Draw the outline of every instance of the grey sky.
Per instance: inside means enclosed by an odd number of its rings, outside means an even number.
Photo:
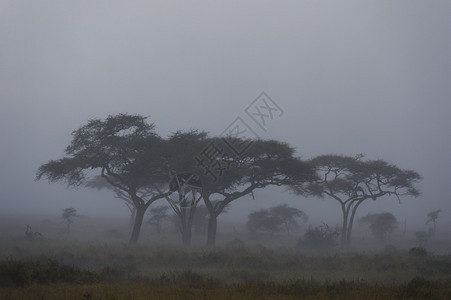
[[[365,205],[360,212],[388,210],[400,216],[421,219],[427,212],[441,208],[447,214],[451,213],[451,142],[449,137],[451,104],[451,3],[446,1],[153,1],[15,1],[1,0],[0,5],[0,174],[2,213],[58,212],[71,205],[86,214],[95,212],[128,214],[124,205],[110,200],[104,193],[88,191],[66,191],[62,185],[32,181],[39,164],[61,157],[70,139],[70,132],[82,125],[89,119],[124,112],[146,115],[156,123],[158,132],[163,135],[179,129],[199,128],[218,135],[238,116],[245,117],[244,109],[264,90],[284,109],[284,115],[268,124],[267,132],[257,132],[264,138],[273,138],[293,144],[303,158],[329,153],[349,154],[364,153],[370,158],[379,158],[419,172],[425,178],[420,187],[424,193],[419,199],[404,199],[401,206],[393,199]],[[324,220],[340,216],[334,202],[328,201],[293,199],[292,195],[259,191],[257,195],[263,206],[270,206],[269,198],[279,197],[310,213],[313,219]],[[247,212],[255,202],[245,201],[232,207],[232,212]]]

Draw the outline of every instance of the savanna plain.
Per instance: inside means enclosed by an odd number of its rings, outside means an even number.
[[[73,224],[70,234],[64,231],[64,226],[56,216],[2,216],[0,223],[0,299],[451,299],[451,243],[444,237],[438,237],[425,247],[419,247],[413,239],[407,235],[400,234],[392,236],[390,245],[381,245],[368,235],[355,235],[351,248],[345,251],[337,247],[325,250],[298,249],[297,243],[303,232],[302,228],[289,234],[283,233],[261,233],[251,237],[242,223],[223,223],[218,233],[217,247],[213,249],[203,247],[206,235],[194,232],[192,247],[182,247],[179,234],[169,227],[159,233],[144,224],[139,245],[127,245],[129,231],[126,219],[116,219],[81,217]],[[31,239],[25,237],[26,224],[31,224],[32,228],[42,233],[43,238]]]

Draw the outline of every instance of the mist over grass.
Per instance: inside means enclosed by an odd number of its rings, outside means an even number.
[[[437,239],[429,244],[424,253],[417,245],[414,237],[399,233],[391,237],[391,246],[384,246],[364,231],[354,237],[352,250],[344,252],[337,247],[320,251],[314,250],[299,250],[296,246],[299,239],[311,225],[306,224],[289,235],[283,232],[271,234],[267,233],[250,234],[242,223],[221,223],[217,249],[204,248],[205,234],[193,233],[193,247],[182,247],[179,234],[169,226],[165,226],[159,235],[152,226],[144,225],[141,243],[133,246],[127,245],[129,231],[127,219],[117,219],[81,217],[75,221],[70,234],[64,233],[65,225],[57,216],[21,217],[11,216],[2,218],[0,236],[0,299],[39,299],[38,294],[47,299],[82,299],[110,298],[114,294],[117,299],[149,299],[153,296],[194,299],[201,297],[209,299],[246,299],[250,297],[265,299],[297,299],[302,296],[323,299],[337,296],[348,299],[369,298],[420,298],[425,297],[446,298],[451,295],[451,256],[448,251],[450,245],[446,239]],[[28,240],[24,233],[27,223],[45,236],[42,240]]]

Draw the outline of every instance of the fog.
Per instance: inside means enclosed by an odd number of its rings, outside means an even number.
[[[450,226],[451,202],[451,141],[449,137],[451,104],[451,3],[447,1],[343,1],[339,2],[311,1],[175,1],[0,1],[0,215],[59,215],[64,207],[75,207],[82,216],[129,216],[129,210],[109,192],[85,189],[67,190],[63,184],[33,181],[40,164],[60,158],[71,139],[70,133],[92,118],[101,118],[119,113],[130,113],[148,116],[160,135],[165,136],[177,130],[200,129],[218,135],[240,116],[260,138],[284,141],[295,147],[299,156],[305,159],[328,153],[351,155],[362,153],[369,159],[382,159],[406,169],[413,169],[425,177],[418,186],[423,194],[417,198],[385,198],[363,204],[357,216],[385,211],[392,212],[399,220],[423,230],[427,212],[442,209],[438,232]],[[219,219],[244,222],[251,211],[285,202],[305,211],[313,222],[339,223],[341,216],[338,205],[330,199],[305,199],[291,194],[280,188],[267,188],[233,203],[228,213]],[[244,110],[264,91],[284,112],[268,122],[263,130],[249,118]]]

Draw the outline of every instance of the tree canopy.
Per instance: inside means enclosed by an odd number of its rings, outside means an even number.
[[[207,241],[207,246],[214,246],[216,237],[217,218],[228,204],[249,194],[253,195],[254,190],[271,186],[286,186],[303,183],[310,180],[315,177],[315,172],[311,165],[304,162],[294,155],[294,149],[288,144],[273,140],[255,140],[252,144],[245,152],[239,155],[235,155],[230,151],[219,157],[218,165],[222,166],[223,174],[217,178],[212,177],[208,172],[203,172],[202,176],[204,184],[202,195],[206,206],[210,213]],[[221,145],[222,139],[216,138],[209,141],[208,145]],[[236,139],[236,143],[241,144],[245,143],[245,140]]]
[[[288,206],[287,204],[277,206],[266,209],[262,209],[253,212],[248,215],[248,219],[247,226],[249,230],[252,234],[256,234],[258,230],[259,231],[274,233],[278,231],[286,230],[289,235],[291,229],[299,226],[298,219],[302,219],[305,221],[309,218],[303,211],[293,207]]]
[[[343,220],[341,233],[342,245],[346,247],[350,245],[353,221],[358,208],[364,201],[369,199],[376,200],[385,196],[395,196],[400,201],[401,196],[412,196],[416,197],[420,195],[420,191],[415,186],[422,178],[417,172],[410,170],[403,170],[394,165],[382,160],[363,160],[363,155],[358,155],[354,157],[330,154],[332,155],[323,155],[313,158],[310,162],[315,168],[319,179],[299,185],[293,187],[297,193],[308,196],[327,197],[335,200],[340,204]]]
[[[370,230],[375,238],[384,243],[388,242],[390,233],[394,231],[398,223],[396,218],[393,214],[386,212],[375,214],[368,214],[365,216],[358,219],[358,224],[365,224],[369,225]]]
[[[160,159],[164,150],[164,140],[156,134],[154,123],[147,123],[147,118],[139,115],[118,114],[114,116],[108,116],[105,120],[97,119],[89,120],[87,124],[72,132],[72,140],[65,150],[65,156],[58,160],[53,160],[40,166],[36,175],[37,181],[44,178],[52,182],[60,181],[65,183],[70,187],[78,187],[86,183],[93,176],[100,173],[101,177],[110,185],[126,193],[130,198],[137,210],[130,243],[137,243],[145,211],[151,203],[166,195],[158,193],[147,197],[143,196],[148,194],[147,188],[158,185],[164,185],[168,180],[169,176],[168,172]]]

